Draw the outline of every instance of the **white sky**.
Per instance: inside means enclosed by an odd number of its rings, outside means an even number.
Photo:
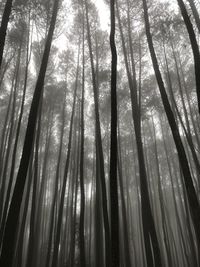
[[[97,9],[98,9],[100,22],[102,30],[105,30],[109,32],[110,28],[110,14],[109,7],[105,4],[104,0],[92,0],[92,2],[96,5]],[[56,41],[56,45],[62,50],[66,48],[67,39],[66,38],[64,35],[61,35]],[[175,9],[178,9],[176,0],[170,0],[171,6]],[[71,2],[72,1],[66,0],[64,0],[64,4],[65,2],[67,6],[70,6]],[[161,2],[165,2],[170,1],[168,0],[158,0]],[[72,22],[69,16],[68,18],[71,24],[73,21]]]
[[[103,0],[93,0],[93,1],[97,7],[99,12],[101,26],[103,30],[108,30],[109,28],[109,24],[110,16],[109,9],[106,5]]]
[[[92,0],[94,4],[95,4],[97,8],[99,13],[99,17],[102,30],[105,30],[109,31],[110,14],[108,6],[104,3],[104,0]],[[62,50],[66,49],[66,45],[68,41],[64,33],[63,32],[55,41],[56,46],[59,47],[60,50]],[[69,2],[65,0],[64,1],[65,4],[70,6],[70,0]],[[73,23],[73,19],[68,17],[70,23]]]

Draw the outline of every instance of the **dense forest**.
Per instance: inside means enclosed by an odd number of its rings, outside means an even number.
[[[0,267],[195,267],[200,266],[200,46],[200,0],[194,0],[31,0],[0,0]]]

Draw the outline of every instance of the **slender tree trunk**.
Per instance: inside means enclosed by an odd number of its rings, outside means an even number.
[[[164,199],[162,189],[161,178],[161,174],[159,162],[158,157],[158,151],[156,137],[156,133],[155,124],[152,116],[153,135],[154,145],[155,157],[156,165],[156,169],[158,177],[158,190],[160,206],[161,218],[161,224],[163,233],[164,241],[164,246],[166,251],[167,257],[166,262],[167,260],[167,264],[166,265],[172,266],[172,263],[169,246],[170,243],[168,238],[167,231],[166,218],[164,206]]]
[[[177,58],[175,53],[174,46],[172,40],[170,40],[171,45],[176,69],[178,82],[179,90],[181,98],[184,113],[186,124],[186,128],[183,121],[183,120],[179,111],[178,110],[177,106],[176,104],[176,109],[178,117],[180,121],[182,127],[186,136],[187,141],[194,161],[198,176],[200,176],[200,165],[196,151],[193,143],[191,129],[188,116],[186,107],[183,94],[183,90],[179,71]]]
[[[96,267],[100,267],[104,265],[104,255],[103,246],[104,248],[103,239],[103,232],[102,207],[102,196],[101,191],[102,193],[101,186],[99,166],[99,159],[97,151],[98,150],[97,137],[95,141],[96,147],[96,182],[96,186],[95,184],[96,189],[94,202],[95,216],[95,227],[94,225],[95,233],[95,265]]]
[[[13,92],[13,96],[11,112],[10,125],[9,135],[8,139],[8,143],[5,155],[4,164],[2,170],[3,170],[2,175],[2,181],[0,197],[0,204],[2,205],[0,208],[0,214],[2,218],[3,207],[2,209],[2,207],[4,203],[4,199],[6,186],[6,181],[8,165],[11,151],[12,144],[12,140],[14,135],[14,129],[15,115],[16,109],[17,93],[19,77],[20,60],[21,58],[22,43],[21,43],[19,48],[18,49],[18,54],[16,66],[15,71],[15,79]],[[1,226],[4,228],[4,225]]]
[[[23,193],[26,179],[27,173],[33,142],[38,110],[40,100],[42,96],[45,76],[51,45],[54,30],[55,26],[58,8],[59,1],[55,0],[51,22],[46,43],[41,65],[40,71],[37,82],[30,111],[29,116],[26,134],[23,149],[22,156],[16,180],[16,182],[10,206],[6,223],[4,236],[2,250],[0,260],[0,265],[2,266],[11,267],[12,263],[12,259],[14,250],[13,237],[15,236],[17,228],[16,222],[18,221],[20,210]]]
[[[117,54],[115,42],[115,0],[111,0],[110,3],[111,28],[110,35],[110,46],[112,55],[111,70],[111,135],[110,158],[110,199],[111,209],[110,207],[111,213],[111,267],[118,267],[120,263],[119,252],[119,218],[118,195],[117,171]]]
[[[12,185],[13,185],[14,175],[15,166],[18,143],[20,132],[22,118],[23,114],[25,99],[27,84],[28,73],[28,69],[29,63],[28,65],[29,51],[29,30],[28,32],[28,36],[26,56],[26,65],[24,83],[23,92],[22,101],[21,105],[19,118],[18,120],[16,134],[14,146],[12,156],[10,171],[10,176],[7,189],[5,202],[1,224],[0,231],[0,240],[2,240],[3,232],[5,225],[8,207],[11,193]]]
[[[12,4],[13,0],[7,0],[5,5],[4,12],[2,18],[0,29],[0,69],[1,67],[3,57],[3,53],[5,41],[6,35],[7,27],[9,20],[10,15],[12,7]]]
[[[90,57],[92,76],[93,89],[94,97],[95,110],[96,128],[97,146],[97,150],[99,161],[99,166],[101,185],[102,192],[103,212],[104,223],[105,235],[105,244],[106,266],[110,267],[110,230],[108,214],[107,199],[106,187],[105,176],[104,160],[102,142],[101,133],[100,120],[99,113],[98,92],[97,83],[94,66],[92,47],[91,38],[89,19],[88,12],[88,5],[87,0],[85,2],[86,19],[87,37],[87,38]]]
[[[199,225],[200,221],[200,207],[193,182],[191,173],[184,147],[181,138],[174,116],[168,99],[162,78],[154,48],[152,38],[150,31],[150,27],[148,13],[147,4],[146,0],[143,0],[143,4],[145,24],[146,30],[147,39],[154,69],[161,96],[162,100],[168,120],[172,133],[178,154],[179,159],[183,173],[185,187],[187,191],[187,195],[190,207],[191,214],[196,234],[198,250],[198,254],[200,257],[200,229]]]
[[[61,233],[62,219],[64,204],[65,194],[69,167],[71,152],[72,135],[73,129],[74,118],[76,101],[77,93],[78,82],[79,72],[79,57],[80,49],[78,49],[78,58],[76,76],[75,87],[74,92],[72,109],[71,116],[69,134],[68,145],[67,156],[65,165],[63,181],[61,189],[61,195],[59,208],[58,212],[58,216],[56,230],[53,254],[52,265],[51,264],[52,267],[57,266],[58,261],[59,245],[60,245]]]
[[[6,71],[9,69],[10,64],[15,56],[16,50],[7,61],[4,65],[4,66],[0,68],[0,92],[2,87],[1,86],[3,82]]]
[[[120,17],[118,4],[116,4],[117,8],[117,14],[122,44],[123,51],[126,70],[129,86],[131,96],[132,114],[133,120],[136,139],[137,150],[139,167],[140,179],[141,195],[142,217],[144,240],[145,248],[146,252],[146,256],[148,267],[154,266],[154,259],[156,266],[162,266],[161,262],[161,258],[159,246],[155,227],[154,220],[151,209],[150,202],[148,187],[144,153],[142,141],[141,128],[141,122],[139,106],[137,92],[137,82],[134,76],[132,77],[129,68],[125,43]]]
[[[193,14],[194,16],[195,21],[199,32],[200,34],[200,19],[199,14],[196,7],[195,2],[195,0],[188,0],[189,3]]]
[[[20,267],[22,266],[23,258],[23,252],[24,242],[23,242],[25,237],[26,225],[28,218],[28,209],[31,190],[33,171],[32,165],[33,161],[33,150],[31,154],[29,169],[28,171],[28,175],[29,179],[26,182],[24,198],[21,219],[18,224],[18,232],[16,240],[15,253],[13,261],[13,266],[16,267]]]
[[[188,88],[186,81],[185,76],[183,65],[181,61],[180,55],[178,52],[178,59],[180,67],[180,69],[182,77],[184,88],[185,93],[189,109],[191,121],[192,121],[192,125],[194,130],[195,135],[197,144],[198,145],[198,149],[200,152],[200,139],[198,131],[195,120],[194,115],[194,111],[193,111],[189,95]]]
[[[81,267],[86,267],[85,247],[84,221],[85,217],[85,198],[84,179],[84,126],[84,107],[85,87],[85,57],[84,40],[85,34],[84,19],[84,15],[83,17],[83,32],[82,34],[83,38],[82,43],[83,41],[82,48],[82,92],[81,111],[81,139],[80,158],[80,191],[81,197],[80,195],[81,200],[80,215],[79,238],[80,236],[80,259]]]
[[[63,141],[65,122],[65,114],[66,100],[64,99],[63,107],[62,112],[62,124],[60,132],[60,142],[58,156],[57,164],[56,168],[55,181],[54,185],[55,189],[53,189],[53,193],[52,202],[50,213],[50,223],[48,235],[47,252],[45,267],[49,267],[50,263],[51,255],[52,243],[54,230],[53,227],[55,228],[55,224],[56,206],[56,202],[58,198],[59,179],[60,175],[61,156],[62,154]]]
[[[31,267],[33,265],[34,251],[36,238],[37,234],[35,224],[36,220],[36,216],[37,196],[37,186],[39,178],[39,152],[39,147],[41,130],[41,126],[42,100],[39,105],[40,105],[39,112],[40,113],[38,117],[37,124],[36,137],[35,146],[34,165],[33,185],[32,195],[31,206],[30,222],[29,237],[27,248],[27,258],[26,265],[27,267]]]
[[[124,248],[125,262],[125,266],[131,266],[131,259],[130,250],[129,239],[128,220],[127,212],[125,203],[124,188],[123,183],[122,164],[122,159],[121,144],[120,139],[121,141],[120,132],[119,119],[118,121],[118,161],[118,165],[119,183],[120,192],[121,198],[122,208],[122,212],[123,230]],[[128,192],[127,193],[128,195]],[[127,197],[128,199],[128,196]]]
[[[73,183],[74,183],[73,187],[75,187],[72,193],[72,207],[71,226],[71,242],[70,246],[71,254],[71,259],[70,266],[77,266],[76,259],[75,255],[76,257],[75,251],[76,253],[77,240],[79,244],[79,240],[76,239],[78,232],[76,228],[77,226],[77,207],[78,187],[78,179],[79,169],[78,167],[80,163],[80,128],[78,124],[79,123],[76,123],[74,129],[75,134],[74,147],[73,167],[72,175]],[[80,115],[78,119],[79,121],[80,117]],[[78,130],[78,134],[77,132]]]
[[[199,48],[196,37],[193,27],[192,23],[191,23],[189,15],[188,15],[186,7],[183,1],[184,0],[177,0],[178,4],[180,8],[181,12],[183,18],[188,32],[191,45],[193,53],[194,60],[194,64],[196,81],[196,88],[198,103],[198,108],[200,114],[200,74],[199,76],[200,70],[200,55]]]

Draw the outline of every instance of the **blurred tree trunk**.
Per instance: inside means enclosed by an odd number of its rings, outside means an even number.
[[[73,99],[73,103],[72,107],[70,123],[69,134],[68,145],[66,162],[65,163],[64,175],[62,184],[61,189],[61,193],[60,202],[58,210],[58,215],[56,229],[54,244],[52,264],[51,265],[52,267],[57,266],[58,260],[59,248],[61,237],[61,233],[62,221],[64,205],[66,187],[68,175],[69,166],[71,153],[72,137],[73,131],[73,127],[75,111],[76,104],[77,92],[79,73],[79,62],[80,46],[80,42],[79,40],[78,56],[76,73],[75,84]]]
[[[119,186],[121,198],[121,203],[122,207],[121,208],[122,212],[123,230],[124,250],[124,257],[125,263],[124,261],[125,266],[131,266],[130,243],[129,245],[129,233],[127,215],[127,211],[125,201],[124,188],[123,181],[122,164],[122,160],[121,143],[120,128],[119,123],[119,119],[118,122],[118,168]],[[127,197],[128,199],[128,196]]]
[[[27,229],[26,226],[28,218],[28,209],[30,201],[31,190],[31,186],[33,181],[33,155],[34,157],[33,149],[31,153],[30,163],[28,171],[28,178],[30,179],[27,179],[25,189],[25,193],[23,197],[23,201],[21,213],[21,219],[19,220],[18,227],[18,233],[16,238],[15,253],[13,259],[13,266],[16,267],[21,267],[23,264],[24,250],[23,252],[24,247],[24,243],[25,235]]]
[[[85,229],[84,225],[85,217],[85,199],[84,178],[85,176],[84,173],[84,126],[85,128],[84,121],[84,116],[85,86],[85,42],[84,44],[85,34],[84,15],[83,15],[82,46],[82,85],[81,114],[80,122],[81,128],[81,134],[80,155],[80,196],[81,200],[80,215],[79,236],[80,240],[80,261],[81,267],[86,267],[85,242]]]
[[[75,266],[77,265],[76,261],[80,258],[75,256],[77,256],[76,250],[78,249],[75,247],[79,246],[80,240],[79,242],[79,237],[77,241],[77,237],[78,231],[77,226],[77,209],[78,189],[79,181],[78,177],[79,173],[80,155],[80,126],[79,128],[80,113],[77,108],[78,117],[77,115],[78,120],[75,124],[74,129],[75,134],[74,141],[73,152],[73,157],[72,162],[73,160],[72,173],[71,178],[73,181],[73,187],[71,203],[71,232],[70,253],[70,266]],[[80,261],[79,264],[80,266]]]
[[[142,140],[141,129],[140,106],[138,102],[137,87],[137,83],[135,75],[135,70],[134,63],[132,60],[133,72],[133,78],[131,75],[128,62],[127,54],[123,32],[121,22],[118,4],[117,4],[117,14],[122,45],[126,70],[129,86],[131,96],[132,114],[133,120],[136,139],[138,158],[140,178],[141,197],[142,213],[142,219],[144,239],[146,254],[147,263],[149,267],[154,266],[154,259],[156,266],[162,266],[161,262],[161,258],[159,246],[156,233],[154,221],[151,209],[148,188],[146,168]],[[131,33],[129,28],[129,37],[131,41]]]
[[[167,263],[168,266],[172,266],[172,261],[170,251],[170,240],[168,239],[167,226],[166,221],[166,217],[164,205],[164,198],[162,190],[161,178],[161,174],[158,155],[158,150],[156,136],[156,129],[153,117],[153,115],[152,114],[153,137],[152,137],[154,145],[155,160],[156,164],[156,168],[158,183],[158,191],[160,207],[161,217],[161,224],[164,242],[163,243],[164,248],[166,251],[167,259],[165,259]]]
[[[3,167],[5,154],[7,142],[8,137],[10,128],[10,122],[9,118],[10,114],[14,90],[14,78],[13,76],[11,90],[10,94],[7,108],[4,122],[3,123],[1,139],[0,152],[0,183],[4,182],[3,181],[3,177],[2,175],[3,171]],[[1,205],[3,204],[2,202]],[[0,213],[1,215],[1,211]]]
[[[110,230],[108,214],[107,199],[106,187],[105,176],[104,160],[102,143],[100,122],[99,111],[98,89],[96,77],[95,72],[93,57],[92,45],[91,40],[91,36],[89,20],[88,9],[88,5],[87,0],[85,2],[86,21],[87,35],[88,46],[89,50],[91,68],[92,74],[93,94],[94,94],[95,114],[96,125],[95,126],[96,130],[97,146],[97,150],[99,162],[99,167],[101,186],[102,194],[103,216],[104,221],[105,237],[105,249],[106,267],[110,267]]]
[[[62,153],[63,141],[65,122],[65,112],[66,104],[66,100],[64,97],[64,101],[62,111],[62,122],[60,132],[60,141],[56,169],[55,179],[52,196],[52,201],[50,213],[50,222],[48,234],[47,251],[47,253],[45,267],[49,267],[50,266],[51,254],[52,246],[53,234],[55,230],[56,226],[55,223],[56,207],[56,203],[58,200],[58,195],[59,183],[60,173],[61,159]]]
[[[36,216],[35,229],[38,229],[35,233],[34,239],[35,239],[32,253],[36,263],[34,264],[38,264],[39,258],[41,255],[42,234],[43,218],[45,216],[43,210],[44,203],[45,199],[45,191],[47,187],[48,175],[48,171],[47,173],[49,155],[51,142],[52,130],[52,119],[50,115],[51,114],[50,112],[51,110],[50,107],[48,112],[47,119],[47,127],[45,135],[44,156],[43,163],[41,171],[39,170],[40,168],[38,167],[38,174],[40,177],[40,171],[41,173],[40,183],[38,183],[36,205],[35,210],[36,208]],[[39,104],[42,106],[42,103]]]
[[[10,66],[10,64],[15,56],[16,52],[16,50],[3,65],[2,63],[2,65],[0,69],[0,92],[1,90],[1,86],[3,82],[4,78],[5,75]]]

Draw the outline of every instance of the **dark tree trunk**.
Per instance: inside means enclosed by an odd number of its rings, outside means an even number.
[[[199,225],[200,221],[200,207],[195,189],[193,182],[187,157],[185,151],[177,125],[171,108],[162,78],[158,63],[153,44],[152,36],[151,36],[147,5],[146,0],[143,0],[143,4],[145,24],[146,30],[147,40],[150,52],[155,73],[160,92],[162,100],[168,120],[174,140],[178,154],[180,164],[182,169],[184,181],[185,186],[190,207],[190,210],[193,222],[196,235],[198,250],[198,254],[200,257],[200,229]]]
[[[111,134],[110,157],[110,201],[111,209],[110,207],[111,217],[111,267],[118,267],[120,263],[119,252],[119,216],[118,197],[118,193],[117,170],[117,54],[115,42],[115,0],[111,0],[110,3],[111,28],[110,33],[110,45],[112,57],[111,66]]]
[[[16,180],[16,182],[10,206],[6,223],[4,236],[2,250],[0,260],[0,266],[12,267],[12,260],[14,249],[13,237],[15,236],[17,228],[17,222],[19,218],[20,209],[27,173],[31,152],[33,144],[34,134],[36,124],[39,105],[40,100],[42,96],[44,82],[47,66],[51,45],[54,30],[55,26],[58,8],[59,1],[55,0],[51,22],[46,43],[41,65],[40,71],[37,82],[30,110],[27,128],[23,149],[22,156]]]
[[[188,0],[189,3],[194,16],[195,21],[199,32],[200,34],[200,19],[199,14],[196,7],[195,2],[194,0]]]
[[[188,32],[191,45],[193,53],[194,60],[194,64],[196,81],[196,90],[197,94],[198,104],[199,114],[200,112],[200,74],[199,76],[200,70],[200,55],[199,48],[196,37],[193,27],[192,22],[191,24],[190,18],[188,14],[184,3],[183,0],[177,0],[178,4],[180,8],[181,12],[183,18]]]
[[[19,137],[20,135],[20,131],[23,113],[25,100],[27,84],[28,74],[28,69],[29,63],[28,65],[29,49],[29,30],[28,32],[28,36],[26,56],[26,65],[24,82],[23,91],[22,101],[21,105],[19,118],[18,120],[16,134],[14,146],[12,156],[9,179],[8,187],[7,189],[5,203],[3,211],[3,215],[1,223],[0,232],[0,240],[2,240],[3,233],[6,220],[7,213],[10,199],[11,191],[13,183],[15,166],[17,150]]]
[[[7,0],[5,6],[3,15],[0,28],[0,69],[1,67],[3,57],[3,53],[5,41],[6,35],[7,27],[9,20],[10,15],[12,7],[12,4],[13,0]]]
[[[37,121],[37,127],[35,133],[36,137],[35,146],[34,165],[33,184],[32,196],[31,203],[30,225],[29,234],[29,238],[27,248],[27,256],[26,265],[27,267],[31,267],[33,264],[34,253],[33,253],[35,246],[36,236],[37,236],[35,224],[36,220],[36,216],[37,192],[37,186],[39,178],[39,148],[41,129],[42,107],[42,100],[39,105],[40,105],[39,110],[39,115]]]
[[[12,104],[11,111],[10,126],[8,138],[8,142],[6,151],[5,156],[4,163],[2,169],[2,181],[0,193],[0,215],[2,216],[5,192],[6,186],[6,182],[7,172],[9,160],[11,149],[12,141],[14,134],[14,130],[15,114],[16,110],[17,92],[18,84],[19,76],[18,78],[20,64],[21,50],[22,43],[20,46],[18,50],[18,54],[17,61],[14,74],[15,79],[14,83],[13,94]],[[4,228],[4,226],[5,225],[1,224],[2,227],[0,228]]]

